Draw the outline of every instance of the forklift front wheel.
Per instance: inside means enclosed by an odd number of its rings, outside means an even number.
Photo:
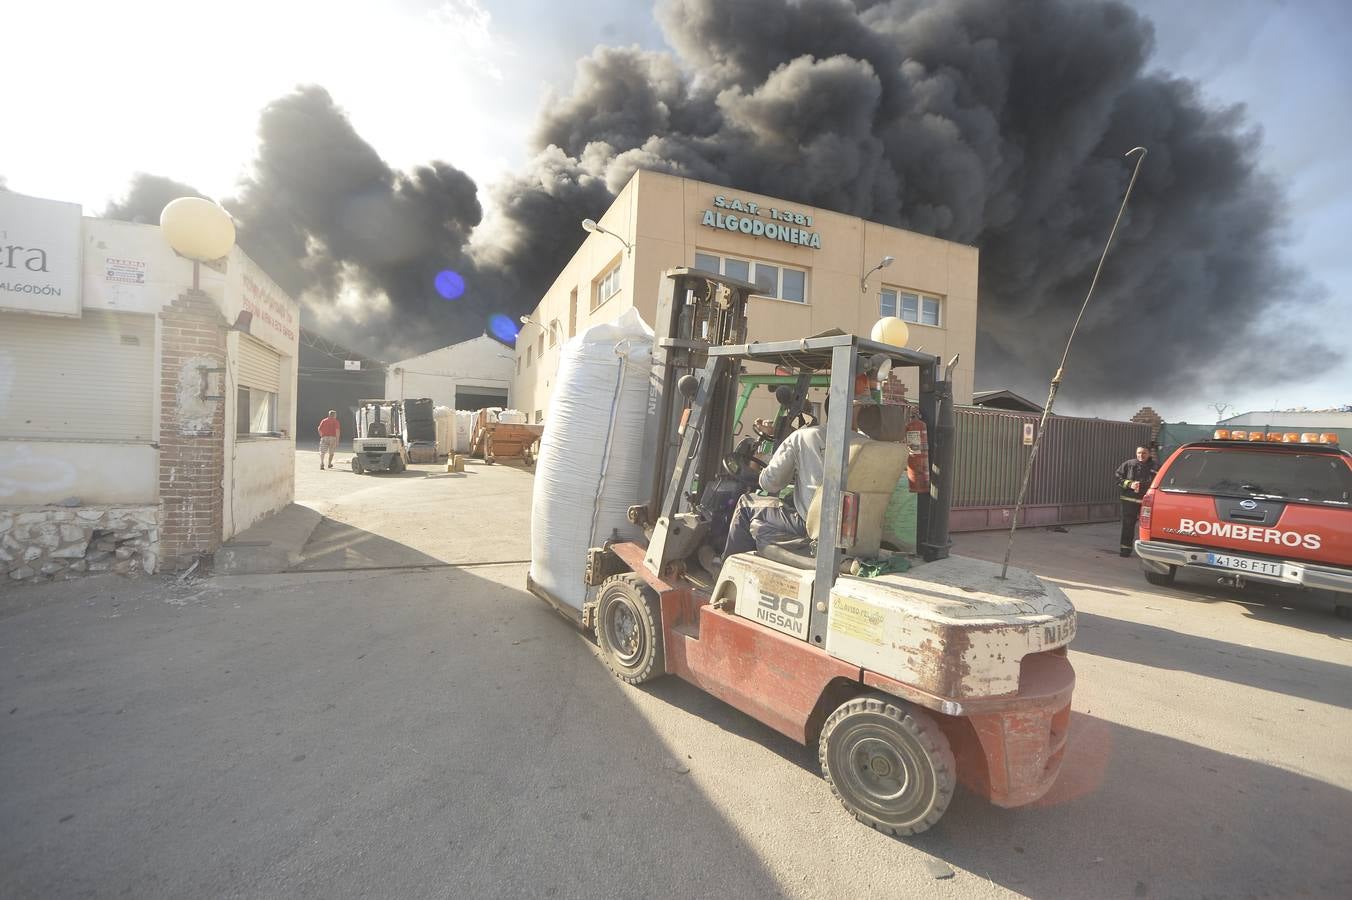
[[[363,474],[365,470],[360,457],[354,456],[351,461],[351,467],[353,472],[359,475]]]
[[[636,685],[652,680],[665,674],[665,667],[659,598],[635,573],[624,573],[612,576],[602,583],[597,600],[595,632],[602,655],[607,664],[623,682]]]
[[[859,821],[887,834],[906,836],[922,833],[938,822],[948,807],[955,789],[956,765],[948,740],[935,722],[923,712],[881,695],[864,695],[845,702],[826,720],[820,737],[819,756],[824,776],[841,802]]]

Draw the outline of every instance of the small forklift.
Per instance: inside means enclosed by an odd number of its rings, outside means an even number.
[[[1075,611],[1062,591],[1019,569],[1000,579],[998,565],[951,555],[948,532],[954,436],[951,371],[935,356],[838,332],[788,341],[749,343],[745,308],[755,286],[710,272],[678,267],[663,274],[644,440],[643,497],[627,513],[643,540],[610,539],[586,553],[587,600],[580,611],[552,597],[528,576],[528,588],[596,637],[601,656],[621,680],[636,685],[669,674],[681,678],[817,752],[825,778],[846,809],[862,822],[891,835],[915,835],[933,826],[944,814],[959,780],[1003,808],[1028,804],[1045,795],[1057,777],[1066,748],[1074,675],[1065,649],[1076,633]],[[807,537],[721,558],[732,512],[740,496],[757,490],[757,474],[794,427],[811,426],[806,402],[814,383],[828,390],[823,481],[808,510]],[[927,460],[901,440],[850,439],[861,372],[868,378],[898,366],[919,370],[918,415],[928,433]],[[792,374],[775,388],[782,409],[772,428],[740,439],[738,391],[747,368]],[[916,497],[914,547],[886,549],[883,520],[894,491],[907,482],[907,467],[924,466],[930,486]]]
[[[353,440],[352,471],[356,474],[387,471],[396,475],[406,470],[409,458],[404,436],[402,401],[381,399],[358,400],[356,415],[356,435]]]

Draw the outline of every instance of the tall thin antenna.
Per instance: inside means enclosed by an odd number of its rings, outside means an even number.
[[[1025,499],[1037,453],[1055,402],[1073,340],[1099,279],[1105,260],[1126,207],[1147,151],[1144,147],[1135,147],[1123,156],[1129,158],[1134,154],[1138,154],[1135,167],[1082,306],[1071,330],[1059,365],[1051,382],[1047,401],[1024,471],[1021,486],[1017,497],[1000,578],[1006,578],[1020,512]]]

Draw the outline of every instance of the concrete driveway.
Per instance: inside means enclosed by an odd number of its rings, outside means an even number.
[[[0,598],[0,895],[607,897],[1349,896],[1352,874],[1345,847],[1352,801],[1352,626],[1290,594],[1253,603],[1228,591],[1150,588],[1114,550],[1114,525],[1021,534],[1015,559],[1065,587],[1082,613],[1072,658],[1079,675],[1067,768],[1050,796],[1033,808],[1005,812],[961,791],[937,829],[904,843],[855,824],[832,797],[808,751],[672,678],[635,690],[609,676],[586,639],[524,591],[530,474],[475,465],[460,479],[428,466],[394,478],[324,470],[300,453],[297,492],[330,517],[317,528],[298,573],[199,580],[89,581],[14,590]],[[959,550],[998,559],[1000,535],[963,535]]]

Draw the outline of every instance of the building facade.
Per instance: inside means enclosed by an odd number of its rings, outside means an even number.
[[[670,175],[639,170],[598,221],[603,231],[590,233],[535,308],[517,338],[514,366],[514,403],[538,422],[546,417],[561,348],[569,338],[593,324],[610,321],[632,306],[653,324],[664,271],[685,265],[723,273],[762,286],[764,293],[751,299],[749,331],[753,341],[791,340],[835,328],[867,336],[878,318],[892,314],[909,322],[911,348],[961,360],[954,374],[955,400],[964,405],[972,402],[977,308],[978,252],[975,248],[825,210]],[[888,255],[895,259],[888,267],[869,272]],[[918,390],[911,374],[910,397]]]
[[[485,335],[390,364],[386,370],[385,397],[392,399],[432,398],[436,405],[465,410],[475,410],[487,407],[511,407],[514,371],[513,351],[498,341]]]
[[[0,584],[105,571],[132,573],[181,568],[293,499],[298,306],[237,248],[217,263],[201,264],[195,284],[193,263],[173,253],[156,226],[80,217],[80,206],[0,192],[0,229],[20,266],[0,270],[0,572]]]

